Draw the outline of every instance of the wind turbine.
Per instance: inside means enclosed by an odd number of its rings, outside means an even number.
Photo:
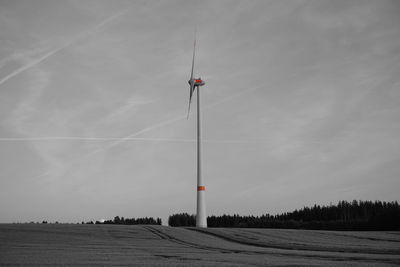
[[[196,31],[195,33],[193,53],[191,74],[190,78],[188,82],[190,86],[190,95],[189,100],[188,113],[187,117],[189,117],[190,107],[193,93],[197,88],[197,202],[196,223],[196,227],[207,228],[207,219],[205,201],[205,188],[202,177],[201,169],[201,118],[200,101],[201,103],[200,94],[200,87],[206,84],[201,78],[193,78],[195,57],[196,41]]]

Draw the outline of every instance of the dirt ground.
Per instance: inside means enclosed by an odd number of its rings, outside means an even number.
[[[66,266],[74,265],[129,266],[287,266],[387,266],[400,265],[400,232],[350,232],[328,231],[292,230],[277,229],[219,228],[198,229],[194,228],[176,228],[161,226],[145,226],[50,224],[0,224],[0,265],[5,266],[13,265],[40,266],[46,265],[53,266],[61,265]]]

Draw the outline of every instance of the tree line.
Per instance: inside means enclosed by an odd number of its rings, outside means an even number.
[[[207,223],[209,227],[235,227],[258,228],[280,228],[303,229],[328,230],[400,230],[400,207],[397,201],[393,202],[371,201],[359,201],[355,200],[351,202],[343,201],[339,201],[337,205],[333,205],[325,206],[315,205],[311,207],[305,207],[299,210],[275,215],[266,214],[261,216],[247,216],[233,215],[211,216],[207,217]],[[181,213],[169,216],[168,224],[171,226],[195,226],[195,215],[190,215],[186,213]]]
[[[157,218],[155,219],[152,217],[136,218],[127,218],[116,216],[115,216],[113,220],[105,220],[104,222],[96,221],[96,224],[110,224],[129,225],[137,225],[141,224],[156,225],[160,225],[163,223],[162,222],[161,218]]]
[[[171,226],[195,226],[196,224],[196,216],[194,215],[190,215],[187,213],[178,213],[180,214],[176,214],[169,216],[168,221],[168,225]],[[208,217],[207,220],[208,223],[208,219],[211,217]]]

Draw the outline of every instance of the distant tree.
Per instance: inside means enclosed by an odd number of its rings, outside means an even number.
[[[99,222],[101,224],[119,224],[128,225],[147,224],[153,224],[151,225],[161,224],[161,220],[160,218],[154,219],[153,217],[137,218],[127,218],[116,216],[115,215],[114,220],[105,220],[103,223]]]
[[[182,213],[180,214],[176,214],[169,216],[168,223],[171,226],[195,226],[196,224],[196,220],[195,215],[190,215],[187,213]]]
[[[120,224],[121,220],[119,216],[115,216],[114,219],[114,224]]]

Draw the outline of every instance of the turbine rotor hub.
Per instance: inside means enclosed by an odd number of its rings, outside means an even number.
[[[193,84],[195,86],[201,86],[205,85],[205,81],[200,78],[196,78],[198,79],[192,79],[187,82],[191,85]]]

